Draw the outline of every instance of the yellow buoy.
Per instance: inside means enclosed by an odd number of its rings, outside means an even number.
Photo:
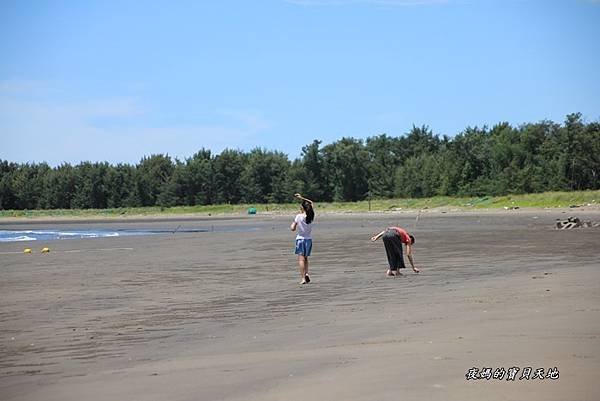
[[[29,248],[25,248],[23,251],[23,253],[32,253],[32,250]]]
[[[46,253],[50,252],[50,249],[47,247],[45,247],[41,249],[41,253]]]

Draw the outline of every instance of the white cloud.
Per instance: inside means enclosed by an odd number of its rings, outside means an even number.
[[[214,111],[204,118],[206,122],[195,124],[162,126],[158,123],[149,122],[154,115],[152,110],[146,110],[141,99],[133,97],[119,97],[89,100],[84,102],[67,102],[52,96],[21,96],[23,89],[38,87],[15,82],[2,81],[0,87],[0,158],[16,162],[47,162],[54,166],[65,161],[74,164],[84,160],[135,163],[145,155],[165,153],[181,159],[192,156],[196,151],[203,147],[219,152],[226,148],[249,148],[253,146],[252,138],[268,128],[269,124],[259,111],[229,109]]]
[[[46,92],[48,88],[46,83],[38,81],[32,80],[10,79],[0,81],[0,97],[11,96],[37,96]]]

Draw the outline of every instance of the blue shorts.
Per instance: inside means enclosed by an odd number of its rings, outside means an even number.
[[[296,239],[295,252],[295,254],[300,255],[307,257],[311,255],[312,245],[312,239]]]

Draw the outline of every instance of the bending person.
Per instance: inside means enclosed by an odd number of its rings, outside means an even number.
[[[386,273],[389,276],[402,275],[398,270],[406,267],[404,261],[402,249],[402,243],[404,243],[406,247],[406,253],[413,270],[417,274],[420,270],[415,265],[412,253],[412,246],[415,242],[415,238],[402,228],[398,227],[389,227],[370,238],[374,242],[382,236],[386,252],[389,265],[389,268]]]

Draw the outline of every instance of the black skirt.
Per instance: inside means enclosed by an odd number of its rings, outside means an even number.
[[[383,236],[383,241],[385,248],[390,269],[390,270],[394,271],[398,269],[406,267],[404,263],[402,247],[402,243],[399,234],[394,230],[387,230]]]

